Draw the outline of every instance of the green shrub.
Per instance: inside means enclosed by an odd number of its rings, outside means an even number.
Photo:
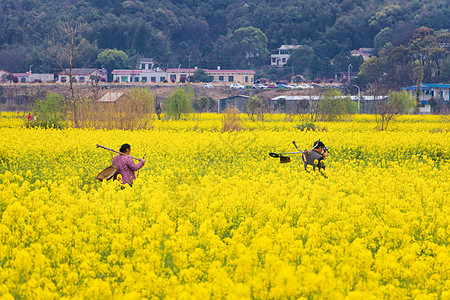
[[[311,121],[306,121],[308,122],[304,122],[294,127],[302,131],[306,129],[307,130],[312,131],[316,131],[316,125]]]
[[[192,112],[192,101],[194,97],[193,88],[189,87],[185,90],[180,88],[171,93],[166,101],[165,109],[166,117],[173,120],[180,120],[184,114],[188,114]]]
[[[38,99],[33,105],[32,109],[32,113],[37,119],[27,123],[26,127],[58,128],[60,129],[65,128],[64,122],[64,118],[66,110],[66,102],[63,96],[56,93],[48,93],[45,99]]]

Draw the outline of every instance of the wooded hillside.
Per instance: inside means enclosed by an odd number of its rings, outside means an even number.
[[[193,65],[202,68],[253,68],[259,76],[285,77],[290,73],[305,73],[311,80],[316,77],[331,78],[339,72],[343,72],[351,61],[349,51],[363,47],[374,47],[377,52],[386,47],[390,51],[398,46],[408,44],[416,29],[426,27],[434,30],[436,36],[450,29],[450,5],[448,0],[399,1],[395,4],[387,0],[282,0],[278,1],[264,0],[239,1],[235,0],[168,0],[164,1],[148,0],[137,1],[99,0],[73,1],[57,0],[3,0],[0,5],[0,68],[13,72],[26,72],[31,64],[34,72],[56,72],[61,70],[55,61],[55,46],[60,38],[61,31],[60,26],[65,19],[81,23],[81,35],[86,41],[82,58],[75,62],[76,66],[105,67],[105,62],[98,59],[99,54],[106,49],[122,50],[127,56],[125,61],[110,62],[109,67],[134,67],[135,58],[139,55],[154,58],[162,68]],[[308,64],[302,71],[302,66],[287,66],[284,71],[270,69],[268,53],[283,44],[297,44],[305,46],[302,55],[306,55]],[[354,61],[352,71],[357,71],[362,61]]]

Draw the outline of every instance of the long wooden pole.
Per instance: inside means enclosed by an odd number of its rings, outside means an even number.
[[[127,155],[118,151],[105,147],[98,144],[96,144],[97,148],[102,148],[113,152],[121,155],[128,156],[138,161],[142,161],[140,160],[142,159],[134,157],[129,155]]]

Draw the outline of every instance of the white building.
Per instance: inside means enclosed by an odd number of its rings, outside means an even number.
[[[128,69],[120,69],[112,71],[113,78],[113,82],[129,83],[148,82],[165,82],[168,77],[167,73],[160,69],[154,67],[155,63],[152,58],[140,58],[136,65],[136,69],[132,70]]]
[[[13,73],[13,75],[17,77],[19,83],[35,83],[33,82],[40,83],[44,83],[53,82],[54,80],[54,74],[47,74],[31,73],[31,76],[28,72],[26,73]]]
[[[283,67],[287,62],[290,57],[290,56],[295,49],[297,49],[301,47],[300,45],[282,45],[281,47],[273,51],[271,55],[271,64],[272,66]]]
[[[424,114],[431,113],[431,106],[429,102],[432,98],[439,102],[446,103],[450,103],[450,84],[421,84],[421,92],[419,96],[419,112]],[[416,97],[417,86],[409,86],[402,89],[409,92],[412,96]]]
[[[79,83],[90,82],[92,81],[91,77],[100,77],[101,82],[102,81],[106,81],[107,77],[106,70],[92,69],[85,69],[73,68],[72,71],[72,77],[74,81]],[[70,70],[65,68],[62,72],[57,74],[58,78],[57,82],[60,83],[69,82],[70,79],[69,74],[70,74]]]
[[[167,79],[167,73],[160,69],[147,69],[143,70],[139,69],[139,70],[120,69],[118,70],[113,70],[112,72],[113,78],[113,82],[129,83],[136,82],[134,83],[143,82],[165,82]]]

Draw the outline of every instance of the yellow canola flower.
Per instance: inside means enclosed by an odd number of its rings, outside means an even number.
[[[325,131],[300,131],[294,127],[301,121],[299,116],[269,115],[262,121],[252,122],[248,116],[241,116],[246,130],[238,132],[220,132],[222,117],[216,114],[198,115],[187,121],[155,121],[152,131],[138,130],[134,131],[79,129],[24,129],[14,114],[7,113],[9,123],[0,118],[0,146],[3,150],[0,159],[0,297],[16,298],[179,299],[222,298],[237,299],[311,299],[448,298],[450,287],[449,247],[450,209],[450,181],[448,121],[439,116],[399,116],[390,132],[376,131],[375,116],[353,116],[351,121],[316,124]],[[94,177],[111,163],[113,155],[94,146],[100,144],[116,149],[125,142],[132,145],[132,156],[142,157],[147,152],[147,163],[132,186],[121,189],[118,181],[95,181]],[[291,163],[283,164],[268,156],[269,152],[291,152],[293,139],[301,149],[310,149],[313,142],[320,138],[331,150],[325,161],[327,178],[311,170],[307,173],[299,156],[291,155]]]

